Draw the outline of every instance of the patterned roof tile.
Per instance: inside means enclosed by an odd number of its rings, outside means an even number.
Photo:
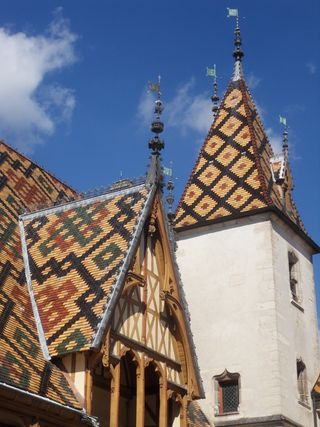
[[[188,427],[211,427],[211,425],[208,420],[207,418],[201,409],[199,403],[195,401],[189,403],[188,408],[187,419],[188,423]]]
[[[95,198],[76,202],[22,217],[24,221],[26,244],[31,275],[31,282],[50,356],[54,356],[89,349],[92,343],[92,339],[104,313],[104,309],[117,278],[124,259],[129,250],[136,226],[142,212],[149,191],[145,185],[139,185],[128,190],[111,193]]]
[[[281,198],[281,193],[273,178],[270,160],[273,155],[272,149],[269,143],[258,114],[244,80],[231,81],[217,114],[204,143],[176,210],[175,225],[176,230],[187,227],[201,226],[219,218],[235,217],[241,214],[270,206],[275,207],[284,212],[286,216],[304,232],[304,227],[292,199],[292,180],[289,167],[286,176],[286,184],[288,189],[286,193],[285,204]]]
[[[22,209],[31,209],[35,204],[52,203],[58,199],[71,197],[75,197],[75,192],[29,160],[2,142],[0,142],[0,294],[0,382],[49,398],[59,403],[76,408],[80,408],[79,404],[62,373],[51,362],[45,361],[39,342],[27,287],[25,282],[24,267],[21,251],[20,236],[18,224],[18,216]]]

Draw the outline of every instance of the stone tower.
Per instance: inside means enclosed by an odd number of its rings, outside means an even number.
[[[175,227],[178,243],[177,255],[192,319],[193,330],[207,399],[201,405],[214,426],[313,426],[313,411],[310,392],[319,372],[317,319],[312,257],[320,249],[307,234],[292,198],[293,184],[288,160],[287,127],[284,132],[283,149],[279,155],[273,153],[255,105],[250,94],[243,74],[240,30],[238,24],[235,32],[234,73],[220,105],[178,205],[175,218]]]

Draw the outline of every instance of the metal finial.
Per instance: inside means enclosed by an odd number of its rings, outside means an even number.
[[[230,17],[234,17],[236,18],[235,39],[234,43],[235,49],[233,53],[233,55],[236,61],[241,61],[241,60],[244,55],[244,54],[241,48],[241,37],[239,23],[239,13],[238,9],[235,9],[227,8],[228,12],[228,18]]]
[[[149,82],[148,84],[150,92],[157,92],[157,98],[155,102],[155,107],[154,111],[155,115],[155,120],[151,124],[151,131],[156,135],[149,141],[149,147],[152,151],[152,155],[159,155],[161,150],[164,148],[164,142],[160,139],[159,134],[163,132],[164,128],[164,125],[160,118],[163,110],[163,105],[161,99],[161,85],[160,87],[161,78],[162,77],[158,76],[158,83],[153,83]]]
[[[210,77],[213,77],[213,96],[211,96],[211,99],[213,103],[212,110],[215,117],[219,107],[218,106],[219,99],[218,92],[217,77],[216,64],[214,64],[213,68],[211,68],[207,67],[207,73],[206,75]]]
[[[168,218],[170,223],[172,222],[174,214],[173,212],[174,194],[173,195],[174,186],[172,170],[172,162],[170,162],[170,168],[166,168],[167,172],[167,174],[169,177],[167,184],[167,189],[168,193],[166,199],[168,206]]]
[[[239,24],[239,19],[237,15],[237,21],[236,25],[235,34],[234,44],[235,48],[233,54],[233,55],[236,61],[241,61],[244,55],[244,53],[241,46],[242,46],[241,36]]]
[[[282,149],[285,161],[286,163],[288,160],[289,151],[288,138],[288,126],[286,125],[283,132],[283,142]]]
[[[213,95],[211,98],[213,104],[212,108],[213,114],[215,117],[219,108],[218,104],[219,102],[218,90],[217,79],[217,73],[215,72],[214,80],[213,85]],[[216,64],[215,66],[214,65],[216,71]]]
[[[239,22],[239,13],[238,9],[233,9],[227,8],[228,10],[228,17],[235,17],[236,19],[235,37],[234,42],[234,49],[233,56],[235,59],[234,71],[233,76],[233,81],[237,81],[242,79],[243,77],[243,73],[242,66],[241,62],[244,55],[244,53],[241,46],[242,46],[241,36]]]

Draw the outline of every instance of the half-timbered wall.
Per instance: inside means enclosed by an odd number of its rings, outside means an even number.
[[[162,356],[160,359],[164,369],[166,364],[162,360],[175,361],[167,367],[167,376],[170,381],[182,385],[183,381],[178,362],[179,360],[178,345],[175,335],[177,327],[169,313],[164,300],[161,296],[163,291],[165,276],[165,260],[163,250],[160,239],[157,235],[152,236],[142,237],[139,249],[133,269],[137,277],[131,280],[136,280],[136,284],[125,288],[123,293],[115,310],[112,325],[113,338],[111,340],[111,349],[113,355],[119,357],[124,343],[116,339],[116,336],[128,338],[133,343],[140,344],[155,353]]]

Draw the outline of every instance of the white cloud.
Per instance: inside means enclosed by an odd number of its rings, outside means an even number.
[[[307,67],[310,74],[315,74],[317,71],[317,67],[314,63],[310,62],[306,64]]]
[[[2,65],[0,69],[0,136],[4,137],[26,151],[31,151],[35,144],[43,142],[43,138],[54,133],[57,121],[70,120],[75,103],[75,97],[71,90],[55,84],[45,87],[43,83],[45,77],[49,74],[75,62],[74,44],[77,37],[70,30],[68,21],[61,16],[61,9],[58,9],[46,33],[41,35],[29,35],[23,32],[13,33],[0,26],[0,61]]]
[[[261,119],[261,120],[265,120],[264,119],[267,113],[265,108],[255,101],[254,104],[255,102],[256,109]]]
[[[145,124],[150,124],[153,117],[154,107],[154,96],[148,91],[149,92],[144,91],[141,96],[140,101],[138,105],[138,113],[137,111],[138,116],[143,122]]]
[[[208,94],[194,94],[194,80],[192,79],[181,86],[176,92],[175,96],[170,100],[166,102],[164,106],[165,122],[166,127],[177,128],[184,134],[188,129],[194,131],[197,133],[203,134],[207,132],[213,120],[213,115],[211,110],[212,106],[210,98]],[[144,92],[141,97],[138,107],[138,116],[145,124],[149,124],[152,120],[154,107],[154,97],[152,94]]]
[[[210,98],[207,94],[193,94],[194,82],[192,78],[190,81],[183,85],[178,89],[174,98],[170,101],[169,101],[166,109],[168,120],[168,125],[172,127],[180,127],[183,131],[192,130],[201,133],[205,133],[208,131],[213,119],[212,111],[211,110],[212,106]]]
[[[296,103],[298,104],[293,104],[287,105],[284,109],[285,112],[288,113],[292,114],[304,112],[306,111],[306,106],[304,104],[300,104]]]
[[[249,88],[253,90],[253,89],[257,88],[261,81],[261,78],[260,78],[256,76],[252,73],[248,76],[247,80]]]
[[[282,136],[274,131],[272,128],[265,129],[270,143],[275,154],[277,154],[281,153],[282,149]]]

